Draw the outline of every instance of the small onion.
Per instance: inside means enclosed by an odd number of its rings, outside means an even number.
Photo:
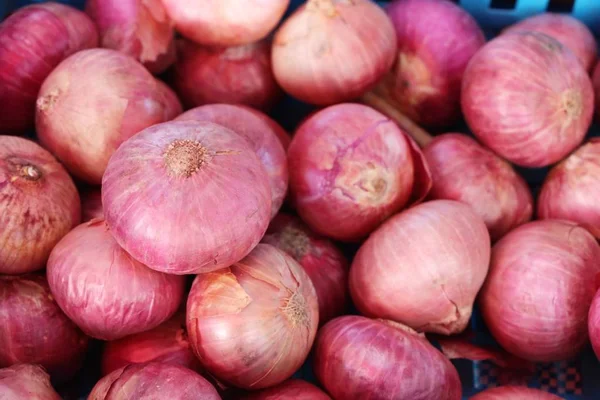
[[[591,122],[594,105],[593,89],[587,73],[575,55],[553,38],[537,32],[524,32],[520,31],[499,36],[484,46],[471,60],[464,74],[461,97],[464,116],[475,136],[499,155],[519,165],[527,167],[543,167],[561,160],[579,145],[584,138]]]
[[[470,398],[470,400],[559,400],[562,398],[552,394],[539,390],[525,387],[523,386],[503,386],[485,390]]]
[[[288,150],[291,195],[299,214],[315,232],[338,240],[355,241],[365,237],[391,215],[408,205],[419,201],[427,194],[431,183],[429,173],[422,154],[415,143],[392,121],[382,114],[367,106],[349,103],[332,106],[318,112],[302,123],[295,134]]]
[[[103,220],[93,220],[77,227],[61,240],[51,253],[47,268],[48,281],[54,297],[61,308],[82,330],[92,337],[105,340],[113,340],[154,328],[171,317],[182,302],[185,282],[183,277],[163,274],[148,268],[135,260],[118,246]]]
[[[166,121],[172,117],[174,95],[166,96],[166,89],[141,65],[132,58],[114,50],[104,49],[93,49],[79,52],[63,61],[48,77],[42,86],[37,102],[36,126],[39,139],[43,145],[59,158],[72,174],[92,184],[99,184],[109,159],[119,145],[139,131],[151,125]]]
[[[0,398],[3,400],[61,400],[61,398],[51,386],[49,376],[41,366],[28,364],[21,364],[8,368],[0,369]]]
[[[153,269],[174,274],[185,274],[207,272],[227,267],[245,257],[260,240],[268,227],[271,210],[271,195],[267,174],[247,140],[225,127],[210,122],[178,121],[156,125],[144,130],[120,146],[111,159],[103,179],[102,198],[106,220],[117,242],[136,259]]]
[[[384,320],[373,320],[359,316],[345,316],[334,319],[321,328],[315,346],[315,373],[317,377],[334,399],[353,400],[377,399],[444,400],[461,400],[461,384],[457,371],[447,358],[428,343],[425,338],[405,326]]]
[[[176,118],[177,121],[208,121],[224,126],[247,139],[256,153],[268,175],[270,184],[272,205],[271,212],[271,217],[275,216],[284,202],[288,186],[288,172],[286,151],[282,144],[279,132],[284,130],[280,127],[274,127],[277,123],[264,114],[251,108],[239,105],[217,104],[211,104],[190,110]]]
[[[222,400],[215,388],[205,379],[194,371],[178,365],[156,362],[150,362],[141,364],[132,364],[114,371],[100,380],[93,388],[88,398],[90,400],[154,400],[159,399],[182,400]]]
[[[98,43],[98,34],[92,21],[82,12],[74,8],[54,2],[45,2],[24,7],[16,11],[0,24],[0,105],[0,124],[3,133],[21,133],[33,126],[37,94],[44,80],[63,59],[74,53],[83,49],[96,47]]]
[[[373,317],[389,319],[403,323],[418,331],[441,333],[446,335],[458,333],[465,329],[471,315],[474,300],[485,279],[490,259],[490,238],[483,220],[469,207],[459,202],[448,200],[434,200],[414,207],[391,218],[369,237],[359,250],[350,269],[350,292],[356,306],[363,314]]]
[[[19,277],[0,276],[0,368],[22,363],[41,364],[50,374],[55,382],[64,382],[72,378],[81,367],[88,344],[88,339],[66,315],[62,312],[52,296],[46,280],[42,275],[24,275]]]
[[[545,362],[564,360],[576,356],[585,345],[588,338],[587,314],[597,288],[597,278],[600,271],[600,246],[589,232],[576,224],[564,221],[545,220],[532,222],[521,226],[509,233],[494,246],[489,274],[479,299],[483,317],[494,338],[509,352],[527,360]]]
[[[315,234],[297,218],[286,214],[279,214],[272,221],[262,241],[272,245],[289,254],[299,263],[310,278],[316,290],[319,307],[319,321],[321,325],[333,318],[343,314],[346,310],[348,305],[348,262],[338,248],[330,241]]]
[[[49,153],[34,142],[21,138],[9,136],[0,136],[0,274],[20,274],[43,269],[52,249],[58,241],[80,222],[81,215],[80,199],[73,181],[59,162]]]
[[[80,193],[81,199],[82,222],[87,222],[97,218],[102,220],[104,216],[101,199],[101,193],[100,189],[95,187],[86,189]]]
[[[272,53],[273,71],[278,82],[285,91],[302,101],[319,105],[328,105],[353,100],[376,84],[391,67],[395,59],[397,49],[394,28],[383,10],[371,0],[309,0],[285,21],[275,34]]]
[[[595,296],[593,300],[589,311],[588,318],[588,331],[592,346],[596,355],[600,360],[600,291],[598,291]]]
[[[271,42],[266,40],[259,42],[233,47],[204,47],[187,40],[180,40],[177,44],[177,60],[174,68],[173,85],[187,107],[216,103],[242,104],[261,109],[269,109],[279,99],[281,91],[276,82],[271,69]]]
[[[268,244],[259,244],[247,257],[228,268],[198,275],[193,284],[187,303],[187,327],[191,345],[202,364],[210,373],[220,380],[245,389],[259,389],[275,385],[289,378],[304,362],[312,346],[318,323],[318,306],[315,290],[308,276],[292,257]]]
[[[295,379],[291,379],[274,387],[262,390],[242,397],[241,400],[331,400],[331,398],[320,389],[317,387],[305,381]]]

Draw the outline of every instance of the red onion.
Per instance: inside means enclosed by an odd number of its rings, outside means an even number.
[[[535,32],[515,32],[502,35],[488,43],[473,57],[464,74],[462,90],[462,110],[473,133],[486,145],[498,154],[519,165],[529,167],[543,167],[561,160],[581,143],[591,122],[594,104],[593,89],[586,71],[572,52],[551,37]]]
[[[212,104],[193,109],[179,116],[176,120],[208,121],[221,125],[233,131],[247,139],[256,153],[268,175],[271,191],[272,206],[271,211],[271,218],[276,215],[284,201],[288,186],[288,172],[286,151],[283,146],[277,129],[273,126],[277,124],[264,114],[251,108],[238,105],[218,104]]]
[[[393,122],[383,115],[367,106],[356,104],[339,104],[318,112],[304,122],[298,129],[288,150],[291,195],[300,215],[309,226],[318,233],[340,240],[352,241],[360,239],[367,235],[389,216],[411,203],[420,201],[427,193],[430,187],[430,177],[421,152],[408,136]]]
[[[55,247],[49,259],[47,269],[48,283],[57,302],[63,311],[87,334],[98,339],[113,340],[154,328],[171,317],[175,313],[183,298],[184,286],[184,277],[168,275],[151,270],[135,260],[117,245],[103,220],[93,220],[74,229]]]
[[[480,295],[480,303],[483,316],[494,338],[508,351],[527,360],[544,362],[564,360],[576,356],[588,341],[587,314],[597,287],[596,279],[600,271],[600,248],[592,235],[586,230],[573,223],[554,220],[532,222],[518,227],[503,238],[493,248],[490,272]]]
[[[473,302],[486,277],[490,256],[490,239],[484,222],[471,208],[459,202],[447,200],[435,200],[414,207],[391,218],[372,234],[359,250],[350,269],[350,292],[357,308],[367,316],[390,319],[403,323],[419,331],[440,333],[448,335],[463,331],[466,327],[472,312]]]
[[[300,219],[286,214],[279,214],[272,221],[262,241],[272,245],[289,254],[299,263],[310,278],[316,290],[319,307],[319,321],[321,325],[333,318],[343,314],[346,310],[348,303],[348,262],[338,248],[330,241],[316,235],[305,226]]]
[[[81,217],[80,200],[75,186],[69,175],[53,156],[34,142],[21,138],[9,136],[0,136],[0,274],[19,274],[35,271],[43,268],[54,245],[78,223]]]
[[[176,28],[182,35],[195,42],[206,45],[229,46],[245,44],[257,41],[267,36],[272,29],[278,24],[289,4],[290,0],[190,0],[186,1],[176,0],[163,0],[166,10],[175,23]]]
[[[101,199],[101,193],[100,189],[94,187],[81,192],[82,222],[87,222],[97,218],[100,219],[104,218],[104,216]]]
[[[243,104],[262,109],[268,109],[279,99],[281,91],[276,82],[271,69],[271,42],[266,40],[259,42],[233,47],[204,47],[187,40],[179,40],[177,46],[177,61],[174,68],[173,85],[188,108],[206,104],[218,103]]]
[[[485,38],[478,24],[466,11],[450,1],[442,0],[396,0],[387,7],[387,12],[395,28],[398,44],[398,53],[395,65],[378,87],[377,91],[393,101],[398,109],[419,124],[436,127],[450,125],[460,118],[460,93],[462,77],[468,63],[473,56],[485,43]]]
[[[80,368],[88,345],[88,338],[62,312],[53,298],[45,278],[39,275],[25,275],[18,277],[0,276],[0,368],[22,363],[41,364],[51,375],[54,381],[63,382],[72,378]]]
[[[327,105],[353,100],[376,84],[391,67],[395,59],[397,46],[393,25],[382,9],[370,0],[309,0],[287,19],[275,34],[272,57],[274,75],[278,82],[286,92],[303,101],[314,104]]]
[[[0,391],[2,400],[61,400],[61,398],[51,386],[49,376],[43,368],[37,365],[21,364],[8,368],[0,369]]]
[[[173,113],[172,108],[173,95],[167,96],[164,89],[150,73],[132,58],[114,50],[104,49],[93,49],[79,52],[62,62],[48,77],[41,88],[37,103],[36,128],[41,143],[61,160],[71,173],[92,184],[99,184],[109,159],[112,154],[121,143],[145,127],[168,120]]]
[[[567,14],[553,13],[543,13],[523,20],[505,29],[503,33],[522,31],[534,31],[542,33],[554,38],[570,49],[583,65],[587,71],[591,71],[596,63],[597,53],[597,44],[593,34],[586,25],[577,19]]]
[[[181,400],[193,400],[197,399],[208,400],[222,400],[213,386],[204,378],[192,370],[173,364],[154,362],[139,364],[132,364],[114,371],[100,380],[94,387],[88,398],[92,400],[153,400],[160,399]]]
[[[95,22],[99,30],[101,46],[120,51],[131,56],[146,66],[150,72],[158,74],[167,69],[175,60],[174,29],[160,0],[86,0],[86,11]]]
[[[448,400],[461,400],[461,385],[457,371],[446,357],[427,342],[425,338],[405,326],[384,320],[373,320],[359,316],[345,316],[334,319],[321,328],[315,346],[315,374],[334,399],[354,400],[375,399]]]
[[[331,398],[320,389],[310,383],[296,379],[291,379],[274,387],[262,390],[242,397],[242,400],[331,400]]]
[[[600,358],[600,291],[598,291],[595,296],[593,300],[589,311],[588,320],[588,331],[592,346],[597,357]]]
[[[561,397],[540,390],[528,388],[523,386],[503,386],[501,387],[491,388],[472,397],[470,400],[560,400]]]
[[[112,157],[103,179],[102,198],[106,219],[117,242],[136,259],[155,270],[175,274],[186,274],[206,272],[227,267],[245,257],[260,240],[268,227],[271,210],[270,188],[267,175],[260,161],[247,141],[227,128],[210,122],[180,121],[156,125],[146,129],[124,143]]]
[[[82,12],[74,8],[54,2],[47,2],[42,4],[35,4],[19,9],[0,24],[0,105],[0,124],[3,133],[21,133],[33,126],[36,100],[40,88],[44,80],[57,65],[66,57],[80,50],[97,46],[98,34],[92,21]]]
[[[318,323],[318,309],[316,293],[310,279],[292,257],[268,244],[259,244],[246,258],[228,268],[198,275],[193,284],[187,303],[187,327],[192,347],[206,369],[217,378],[235,386],[247,389],[260,389],[278,384],[289,378],[304,362],[313,343]]]

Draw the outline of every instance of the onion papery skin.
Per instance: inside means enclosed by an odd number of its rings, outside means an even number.
[[[393,67],[378,86],[376,91],[391,99],[396,107],[416,123],[435,128],[447,126],[456,122],[460,116],[460,94],[462,78],[468,63],[473,56],[485,43],[485,36],[475,20],[462,8],[448,0],[397,0],[387,5],[386,10],[394,26],[398,44],[397,56]]]
[[[319,388],[305,381],[296,379],[291,379],[274,387],[265,389],[242,397],[241,400],[331,400],[331,398]]]
[[[519,31],[501,35],[488,43],[472,58],[464,74],[461,95],[462,110],[469,126],[477,138],[493,151],[510,161],[523,167],[544,167],[561,160],[577,147],[583,140],[592,120],[594,97],[592,86],[587,73],[575,55],[567,48],[554,39],[542,33]]]
[[[116,370],[102,378],[93,388],[88,399],[93,400],[150,400],[161,399],[182,400],[222,400],[215,388],[204,378],[192,370],[178,365],[156,362],[139,364],[132,364]]]
[[[2,393],[2,400],[61,400],[61,398],[51,385],[48,373],[40,365],[24,364],[20,364],[7,368],[0,369],[0,393]]]
[[[80,195],[81,199],[82,222],[87,222],[93,219],[103,219],[104,216],[101,199],[101,192],[100,188],[92,187],[94,188],[88,188],[83,190]]]
[[[554,38],[570,49],[575,56],[580,60],[586,71],[591,72],[596,63],[597,57],[597,43],[593,34],[586,25],[577,19],[567,14],[555,13],[543,13],[525,19],[505,29],[502,33],[507,33],[521,31],[534,31],[542,33]]]
[[[247,140],[225,127],[210,122],[178,121],[156,125],[141,132],[126,142],[115,152],[104,175],[102,197],[106,220],[117,242],[136,259],[153,269],[173,274],[187,274],[207,272],[227,267],[245,257],[260,240],[268,227],[271,210],[271,194],[267,173]],[[131,185],[135,185],[136,191],[131,191]]]
[[[348,262],[340,250],[329,240],[313,233],[299,218],[286,214],[280,213],[272,221],[262,242],[270,244],[289,254],[299,263],[310,278],[316,290],[319,306],[319,324],[322,325],[331,319],[344,314],[347,309],[349,299],[348,288],[348,273],[349,267]]]
[[[325,108],[307,119],[297,130],[288,151],[291,196],[300,216],[315,232],[341,241],[357,241],[366,236],[391,215],[409,204],[420,201],[430,188],[430,177],[422,154],[414,142],[392,121],[382,114],[364,105],[346,103]]]
[[[52,296],[45,277],[37,274],[31,274],[18,277],[0,276],[0,368],[24,363],[39,364],[44,367],[52,377],[54,382],[61,383],[71,379],[81,367],[88,345],[88,339],[74,323],[62,312]]]
[[[334,400],[350,400],[403,399],[420,400],[460,400],[462,388],[457,371],[447,358],[428,343],[425,338],[405,326],[388,321],[371,319],[359,316],[343,316],[330,321],[319,331],[314,350],[314,373]]]
[[[274,38],[272,56],[273,69],[277,82],[289,94],[304,102],[324,106],[354,100],[375,85],[391,68],[396,57],[397,43],[393,25],[383,10],[375,3],[370,0],[309,0],[295,11],[281,26],[277,31]]]
[[[571,222],[552,220],[529,222],[515,229],[498,242],[493,248],[489,275],[479,297],[479,302],[486,325],[499,344],[514,355],[530,361],[547,362],[564,360],[576,356],[588,341],[588,311],[597,288],[597,278],[600,271],[600,249],[594,237],[585,229]]]
[[[183,2],[179,0],[162,0],[169,16],[174,20],[176,29],[185,37],[199,44],[215,46],[230,46],[246,44],[257,41],[267,36],[270,32],[278,24],[291,0],[194,0]]]
[[[482,217],[488,228],[492,241],[495,241],[516,227],[531,220],[533,211],[533,199],[527,183],[513,168],[510,164],[466,135],[455,133],[448,133],[436,137],[422,150],[432,175],[432,188],[428,198],[435,199],[443,199],[460,201],[472,207],[478,215]]]
[[[139,131],[149,126],[166,121],[171,118],[173,95],[167,96],[165,90],[146,69],[132,58],[117,51],[109,49],[92,49],[82,51],[64,60],[48,77],[42,86],[37,100],[36,127],[40,142],[62,162],[72,174],[91,184],[100,184],[104,172],[109,159],[119,145]]]
[[[187,301],[187,327],[190,343],[194,351],[207,371],[220,380],[243,389],[261,389],[281,383],[297,371],[305,360],[312,346],[318,326],[318,310],[317,295],[308,275],[292,257],[268,244],[259,244],[246,258],[228,268],[213,272],[200,274],[196,277]]]
[[[48,282],[53,295],[62,310],[88,335],[101,340],[114,340],[154,328],[171,317],[176,311],[183,299],[185,282],[183,277],[165,274],[152,270],[135,260],[120,247],[113,238],[104,220],[93,220],[77,227],[61,240],[51,253],[47,268]]]
[[[483,283],[487,273],[490,259],[490,237],[483,221],[468,205],[450,200],[435,200],[418,205],[391,218],[372,234],[360,248],[351,266],[349,280],[351,296],[358,310],[366,316],[389,319],[402,323],[420,332],[430,332],[448,335],[459,333],[465,329],[471,315],[474,300]]]
[[[502,387],[491,388],[479,393],[471,398],[470,400],[559,400],[562,398],[553,394],[536,389],[534,389],[522,386],[500,386]]]
[[[80,222],[81,214],[80,199],[76,188],[69,174],[53,156],[34,142],[18,137],[0,135],[0,274],[21,274],[43,269],[51,251],[58,241]]]
[[[594,297],[589,311],[588,318],[588,331],[591,343],[597,358],[600,358],[600,291],[598,291]]]
[[[195,108],[184,113],[178,117],[176,121],[208,121],[224,126],[247,139],[256,153],[268,175],[271,191],[272,206],[271,211],[271,218],[275,216],[281,207],[287,194],[289,176],[288,171],[286,151],[280,138],[282,127],[276,127],[277,123],[261,112],[242,105],[212,104]]]
[[[63,59],[80,50],[96,47],[98,43],[98,33],[92,21],[82,12],[74,8],[54,2],[47,2],[42,4],[36,4],[21,8],[6,18],[0,25],[0,105],[0,124],[3,133],[21,134],[34,125],[35,107],[38,92],[43,82],[50,73]]]

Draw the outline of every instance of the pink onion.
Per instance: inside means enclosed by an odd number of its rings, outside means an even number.
[[[175,274],[186,274],[207,272],[227,267],[245,257],[260,240],[268,227],[271,210],[270,189],[267,174],[247,140],[225,127],[210,122],[178,121],[156,125],[144,130],[123,144],[112,157],[103,179],[102,198],[106,219],[117,242],[136,259],[155,270]]]
[[[172,107],[173,95],[167,96],[165,90],[147,70],[132,58],[114,50],[104,49],[93,49],[79,52],[62,62],[48,77],[42,86],[37,103],[36,128],[41,143],[61,160],[72,174],[92,184],[99,184],[109,159],[112,154],[121,143],[145,127],[165,121],[172,117]]]
[[[273,219],[262,241],[272,245],[289,254],[299,263],[310,278],[315,288],[317,294],[319,307],[319,321],[321,325],[333,318],[343,314],[346,310],[348,305],[348,262],[340,250],[330,241],[315,234],[297,218],[290,215],[281,213]]]
[[[75,186],[69,175],[53,156],[34,142],[21,138],[9,136],[0,136],[0,274],[20,274],[43,269],[53,246],[80,221],[81,215],[80,200]]]
[[[567,14],[553,13],[543,13],[523,20],[505,29],[503,33],[522,31],[534,31],[542,33],[554,38],[570,49],[579,60],[587,71],[591,71],[596,63],[597,53],[597,44],[593,34],[587,26],[577,19]]]
[[[427,193],[431,185],[429,173],[422,154],[416,145],[397,125],[382,114],[369,107],[357,104],[340,104],[321,110],[305,121],[298,129],[288,150],[291,195],[299,214],[315,232],[340,240],[353,241],[363,238],[383,222],[386,218],[410,204],[421,200]]]
[[[523,386],[503,386],[494,388],[488,389],[470,398],[470,400],[560,400],[561,397],[540,390],[528,388]]]
[[[47,268],[48,283],[57,302],[63,311],[87,334],[98,339],[113,340],[154,328],[171,317],[175,313],[183,298],[184,286],[184,277],[168,275],[151,270],[135,260],[118,246],[103,220],[93,220],[76,228],[63,238],[51,253]]]
[[[41,366],[28,364],[21,364],[8,368],[0,369],[0,391],[2,400],[61,400],[61,398],[51,386],[49,376]]]
[[[356,306],[364,315],[398,321],[419,331],[440,333],[448,335],[458,333],[465,329],[471,315],[474,300],[486,277],[490,256],[490,238],[483,220],[469,207],[459,202],[448,200],[434,200],[414,207],[391,218],[369,237],[359,250],[350,269],[350,292]]]
[[[268,244],[259,244],[247,257],[228,268],[198,275],[193,284],[187,303],[187,327],[192,348],[208,372],[224,382],[246,389],[259,389],[275,385],[289,378],[304,362],[313,343],[318,323],[318,306],[315,290],[308,276],[292,257]]]
[[[514,32],[497,37],[482,48],[471,60],[464,75],[462,89],[462,109],[467,122],[473,132],[484,144],[503,157],[519,165],[529,167],[541,167],[557,162],[566,156],[581,143],[591,122],[594,104],[593,89],[586,71],[573,53],[553,38],[537,32]]]
[[[309,0],[287,19],[275,34],[272,57],[273,69],[277,81],[286,92],[303,101],[319,105],[328,105],[353,100],[376,84],[391,67],[395,59],[397,46],[393,25],[382,9],[370,0]]]
[[[593,300],[589,311],[588,318],[588,331],[592,346],[597,357],[600,358],[600,291],[598,291],[595,296]]]
[[[270,185],[272,202],[271,217],[275,216],[279,210],[286,196],[288,185],[288,172],[286,151],[281,142],[278,131],[282,130],[282,127],[275,128],[276,123],[264,114],[251,108],[238,105],[213,104],[195,108],[179,116],[176,120],[208,121],[221,125],[233,131],[247,139],[256,153],[268,175]]]
[[[461,400],[461,385],[457,371],[446,357],[427,342],[425,338],[405,326],[384,320],[373,320],[359,316],[345,316],[334,319],[321,328],[315,346],[315,373],[317,377],[334,399],[354,400],[375,399],[448,400]]]
[[[132,364],[114,371],[100,380],[94,387],[88,398],[92,400],[154,400],[159,399],[182,400],[222,400],[213,386],[204,378],[192,370],[173,364],[154,362],[140,364]]]
[[[22,363],[41,364],[50,374],[55,382],[63,382],[72,378],[81,367],[88,344],[88,339],[60,309],[54,300],[45,277],[38,275],[25,275],[18,277],[0,276],[0,368]]]
[[[101,192],[99,188],[94,187],[92,188],[88,188],[81,192],[80,197],[81,195],[82,222],[87,222],[97,218],[102,220],[104,216],[101,199]]]
[[[274,387],[262,390],[242,397],[242,400],[331,400],[331,398],[320,389],[308,382],[296,379],[291,379]]]
[[[480,295],[481,310],[487,325],[495,339],[508,351],[522,358],[533,361],[557,361],[575,357],[584,346],[588,340],[587,315],[597,288],[597,278],[600,271],[600,248],[594,238],[588,231],[573,223],[554,220],[532,222],[518,227],[503,238],[493,248],[489,275]]]
[[[177,47],[177,61],[174,68],[173,81],[174,86],[188,108],[206,104],[218,103],[243,104],[261,109],[268,109],[279,99],[281,91],[276,82],[271,69],[271,42],[266,40],[259,42],[233,47],[204,47],[187,40],[179,40]]]
[[[278,24],[288,6],[290,0],[190,0],[186,1],[176,0],[162,0],[170,17],[174,20],[177,31],[189,39],[200,44],[222,46],[229,46],[245,44],[257,41],[267,36],[272,29]]]
[[[44,80],[63,59],[80,50],[97,46],[98,34],[92,21],[82,12],[74,8],[54,2],[46,2],[42,4],[35,4],[19,9],[0,24],[0,105],[0,124],[3,133],[21,133],[33,126],[36,98]]]
[[[457,121],[460,116],[460,91],[463,74],[471,58],[485,43],[485,38],[478,24],[466,11],[450,1],[442,0],[396,0],[387,7],[387,12],[395,28],[398,44],[398,55],[393,68],[378,86],[377,90],[393,101],[396,107],[417,123],[432,127],[446,126]]]

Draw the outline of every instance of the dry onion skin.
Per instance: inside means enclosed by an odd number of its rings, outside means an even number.
[[[48,373],[40,365],[26,364],[21,364],[10,367],[0,369],[0,391],[2,400],[61,400],[61,398],[51,385]]]

